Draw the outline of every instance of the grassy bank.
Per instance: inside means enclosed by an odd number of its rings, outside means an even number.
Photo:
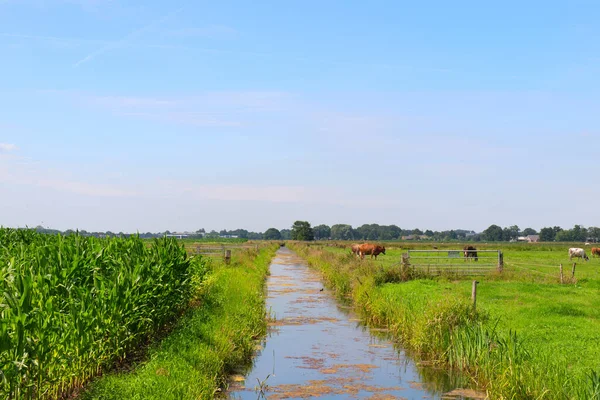
[[[107,375],[93,384],[81,397],[85,399],[211,399],[223,384],[228,373],[235,367],[248,361],[253,353],[256,339],[262,337],[266,331],[264,300],[264,284],[270,261],[278,247],[272,245],[258,250],[248,250],[234,254],[232,262],[228,265],[216,260],[212,263],[212,271],[208,277],[198,288],[197,303],[178,324],[172,333],[163,341],[150,349],[147,361],[136,366],[132,372]]]
[[[478,312],[473,312],[470,302],[471,278],[416,278],[401,275],[398,268],[393,266],[399,259],[401,249],[394,249],[378,261],[367,260],[360,262],[348,255],[348,250],[319,246],[295,244],[294,249],[314,267],[322,271],[327,282],[339,295],[353,302],[370,324],[388,327],[403,345],[420,358],[463,371],[471,377],[475,385],[486,390],[491,398],[532,399],[600,399],[600,332],[600,298],[597,265],[578,265],[579,283],[567,285],[557,285],[557,276],[533,272],[548,267],[565,257],[561,248],[527,250],[523,248],[505,249],[506,273],[501,276],[479,277]],[[526,268],[522,270],[510,265],[510,259]],[[520,252],[522,258],[511,256],[511,251]]]

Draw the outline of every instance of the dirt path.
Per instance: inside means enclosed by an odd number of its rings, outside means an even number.
[[[375,337],[376,333],[361,326],[359,320],[348,310],[338,305],[330,292],[323,288],[319,274],[307,267],[306,262],[287,249],[281,249],[272,264],[268,285],[267,307],[277,320],[271,324],[270,333],[263,348],[259,350],[251,371],[245,376],[233,376],[229,395],[231,399],[255,399],[259,398],[278,399],[320,397],[325,399],[340,398],[397,399],[462,399],[468,392],[447,393],[454,387],[445,371],[428,371],[429,383],[424,383],[413,361],[397,350],[389,341]]]

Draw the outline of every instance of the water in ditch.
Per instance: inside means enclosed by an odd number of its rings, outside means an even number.
[[[286,248],[281,248],[271,265],[271,273],[267,285],[267,308],[275,319],[270,324],[269,334],[262,345],[258,346],[257,353],[249,370],[232,377],[228,393],[229,399],[287,399],[316,397],[327,399],[365,398],[370,399],[484,399],[486,394],[459,388],[467,383],[447,371],[419,365],[391,342],[384,331],[365,327],[348,307],[341,306],[323,285],[320,276],[316,271],[309,269],[305,261]]]

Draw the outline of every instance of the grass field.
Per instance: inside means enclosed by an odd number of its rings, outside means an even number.
[[[349,249],[334,243],[327,246],[310,246],[296,245],[301,254],[307,257],[310,263],[323,271],[327,280],[343,295],[352,298],[371,323],[389,326],[398,338],[423,357],[465,369],[478,385],[486,389],[492,398],[572,398],[583,399],[600,398],[600,258],[592,259],[588,262],[577,261],[575,281],[559,285],[559,264],[565,265],[565,275],[570,278],[571,264],[566,250],[573,244],[476,244],[477,248],[501,249],[504,254],[504,273],[476,276],[479,282],[476,314],[469,312],[472,276],[461,276],[421,278],[399,283],[402,278],[397,276],[401,254],[409,248],[431,249],[431,244],[402,243],[386,244],[386,255],[380,255],[378,260],[357,261],[349,255]],[[440,249],[461,249],[462,244],[439,245]]]

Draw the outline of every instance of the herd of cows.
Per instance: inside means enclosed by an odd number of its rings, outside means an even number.
[[[569,258],[571,261],[573,257],[578,258],[580,258],[586,261],[589,261],[589,258],[583,248],[569,248],[568,253],[569,251]],[[596,256],[600,257],[600,248],[594,247],[591,250],[592,257]]]
[[[375,260],[379,254],[386,254],[384,246],[367,243],[363,244],[352,244],[351,247],[352,254],[353,254],[360,259],[364,259],[364,255],[370,255],[371,260],[374,256]],[[573,257],[582,259],[589,262],[589,258],[583,248],[569,248],[568,252],[570,261]],[[467,245],[463,247],[463,253],[465,260],[469,259],[473,259],[474,261],[478,261],[477,249],[473,246]],[[592,257],[596,256],[600,257],[600,247],[593,247],[591,250]],[[437,247],[433,248],[437,250]]]

